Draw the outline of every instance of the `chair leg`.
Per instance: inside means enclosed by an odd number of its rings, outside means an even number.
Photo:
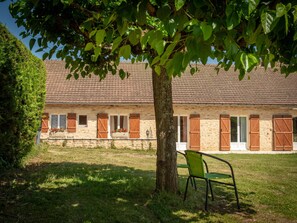
[[[209,182],[206,178],[205,182],[206,180],[206,191],[205,204],[205,211],[209,210],[208,209],[208,188]]]
[[[209,179],[209,185],[212,199],[213,202],[214,200],[214,196],[212,188],[211,181]]]
[[[232,176],[233,182],[235,193],[237,204],[237,208],[240,209],[240,207],[238,193],[235,181],[234,176]]]
[[[191,177],[190,175],[187,179],[186,185],[186,189],[184,195],[184,200],[183,201],[187,200],[186,199],[187,192],[188,188],[189,179],[191,179]]]

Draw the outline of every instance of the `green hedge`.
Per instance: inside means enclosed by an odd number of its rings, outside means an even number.
[[[11,34],[4,25],[0,24],[0,110],[0,169],[4,167],[16,167],[20,166],[22,159],[32,148],[37,131],[40,125],[40,120],[44,106],[45,96],[45,89],[46,73],[44,65],[42,61],[34,56],[21,42]]]

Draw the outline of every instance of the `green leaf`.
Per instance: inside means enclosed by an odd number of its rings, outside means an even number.
[[[119,52],[119,56],[125,58],[123,59],[128,59],[130,58],[131,50],[131,46],[129,45],[125,45],[121,47]]]
[[[191,75],[193,75],[196,71],[196,69],[192,67],[190,70]]]
[[[99,29],[96,33],[96,44],[99,45],[102,43],[106,35],[106,33],[104,29],[100,30]]]
[[[48,53],[44,53],[42,56],[42,59],[45,60],[48,56],[49,54]]]
[[[212,26],[208,25],[206,22],[202,22],[200,26],[201,29],[203,33],[203,38],[205,41],[209,39],[211,37],[212,33]]]
[[[261,23],[265,34],[267,34],[272,31],[271,30],[272,24],[274,20],[274,16],[272,12],[264,11],[263,11],[261,15]]]
[[[157,65],[157,67],[156,65],[154,69],[155,71],[159,76],[161,73],[161,67]]]
[[[151,64],[151,66],[152,66],[158,62],[159,60],[160,62],[160,56],[158,56],[154,58]]]
[[[86,45],[84,50],[87,51],[89,51],[93,49],[94,48],[94,44],[92,42],[88,42],[90,43],[86,43],[88,44]]]
[[[236,11],[233,11],[230,16],[227,17],[227,29],[230,30],[231,30],[237,26],[240,22],[240,18]]]
[[[139,43],[141,35],[141,31],[138,29],[134,30],[132,30],[129,34],[128,38],[132,45],[137,45]]]
[[[187,0],[175,0],[175,5],[176,11],[180,10],[184,5],[186,1]]]
[[[36,41],[36,39],[32,38],[29,43],[29,44],[30,49],[31,51]]]
[[[294,23],[296,23],[297,19],[297,5],[295,6],[294,7],[293,13],[294,19]]]
[[[113,51],[116,50],[120,44],[122,40],[122,38],[123,37],[119,36],[113,41],[112,50],[111,52],[115,52]]]
[[[279,17],[277,18],[281,17],[287,13],[286,8],[286,6],[281,3],[280,3],[276,5],[276,17]]]
[[[96,33],[97,31],[97,29],[94,30],[89,33],[89,38],[93,37]]]
[[[256,57],[252,54],[247,54],[243,52],[240,57],[240,60],[243,67],[245,71],[250,72],[258,63],[258,58]]]
[[[248,11],[249,15],[255,10],[259,3],[259,0],[249,0],[248,3]]]
[[[165,41],[163,40],[159,40],[161,41],[155,42],[157,43],[153,46],[156,51],[157,51],[158,55],[161,55],[163,53],[165,45]]]

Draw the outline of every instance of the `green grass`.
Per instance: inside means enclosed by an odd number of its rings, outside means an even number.
[[[233,190],[219,185],[214,185],[215,201],[209,201],[209,212],[203,211],[204,205],[204,181],[198,181],[198,192],[190,188],[187,200],[183,204],[183,195],[187,175],[185,170],[179,171],[179,182],[181,194],[177,195],[162,193],[158,195],[154,194],[156,157],[154,151],[140,151],[113,149],[99,149],[50,147],[41,149],[39,153],[33,153],[27,161],[27,165],[22,170],[10,170],[0,174],[0,222],[156,222],[297,222],[297,154],[285,155],[249,155],[243,154],[221,155],[219,156],[231,162],[234,168],[238,187],[241,206],[241,210],[237,211]],[[210,168],[226,169],[215,163],[210,163]],[[178,162],[184,161],[180,156]]]

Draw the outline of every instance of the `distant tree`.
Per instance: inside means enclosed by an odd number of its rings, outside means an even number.
[[[36,41],[40,47],[39,51],[45,51],[43,58],[50,58],[56,53],[57,58],[61,58],[72,71],[67,77],[84,77],[93,74],[98,75],[102,80],[108,73],[117,74],[124,79],[127,75],[123,69],[117,69],[121,59],[130,59],[132,63],[142,61],[147,62],[152,69],[152,73],[157,137],[157,162],[156,189],[176,192],[178,187],[177,183],[175,130],[173,120],[172,93],[171,83],[172,77],[179,76],[190,66],[190,71],[193,75],[198,70],[194,63],[206,64],[209,58],[216,58],[219,62],[218,67],[228,70],[233,64],[235,69],[239,71],[239,79],[243,78],[245,74],[261,64],[266,67],[274,67],[277,61],[281,71],[287,75],[292,72],[296,71],[297,35],[296,31],[297,11],[296,1],[289,1],[231,0],[227,1],[215,0],[130,0],[103,0],[99,1],[91,0],[17,0],[11,5],[10,9],[19,26],[24,26],[26,31],[21,34],[25,37],[33,36],[30,42],[31,48]],[[48,43],[54,44],[48,50]]]
[[[39,127],[45,98],[45,79],[46,73],[42,61],[34,56],[23,44],[8,31],[6,27],[0,24],[0,111],[0,169],[4,167],[17,167],[21,164],[22,159],[30,150],[33,146],[38,127]]]

